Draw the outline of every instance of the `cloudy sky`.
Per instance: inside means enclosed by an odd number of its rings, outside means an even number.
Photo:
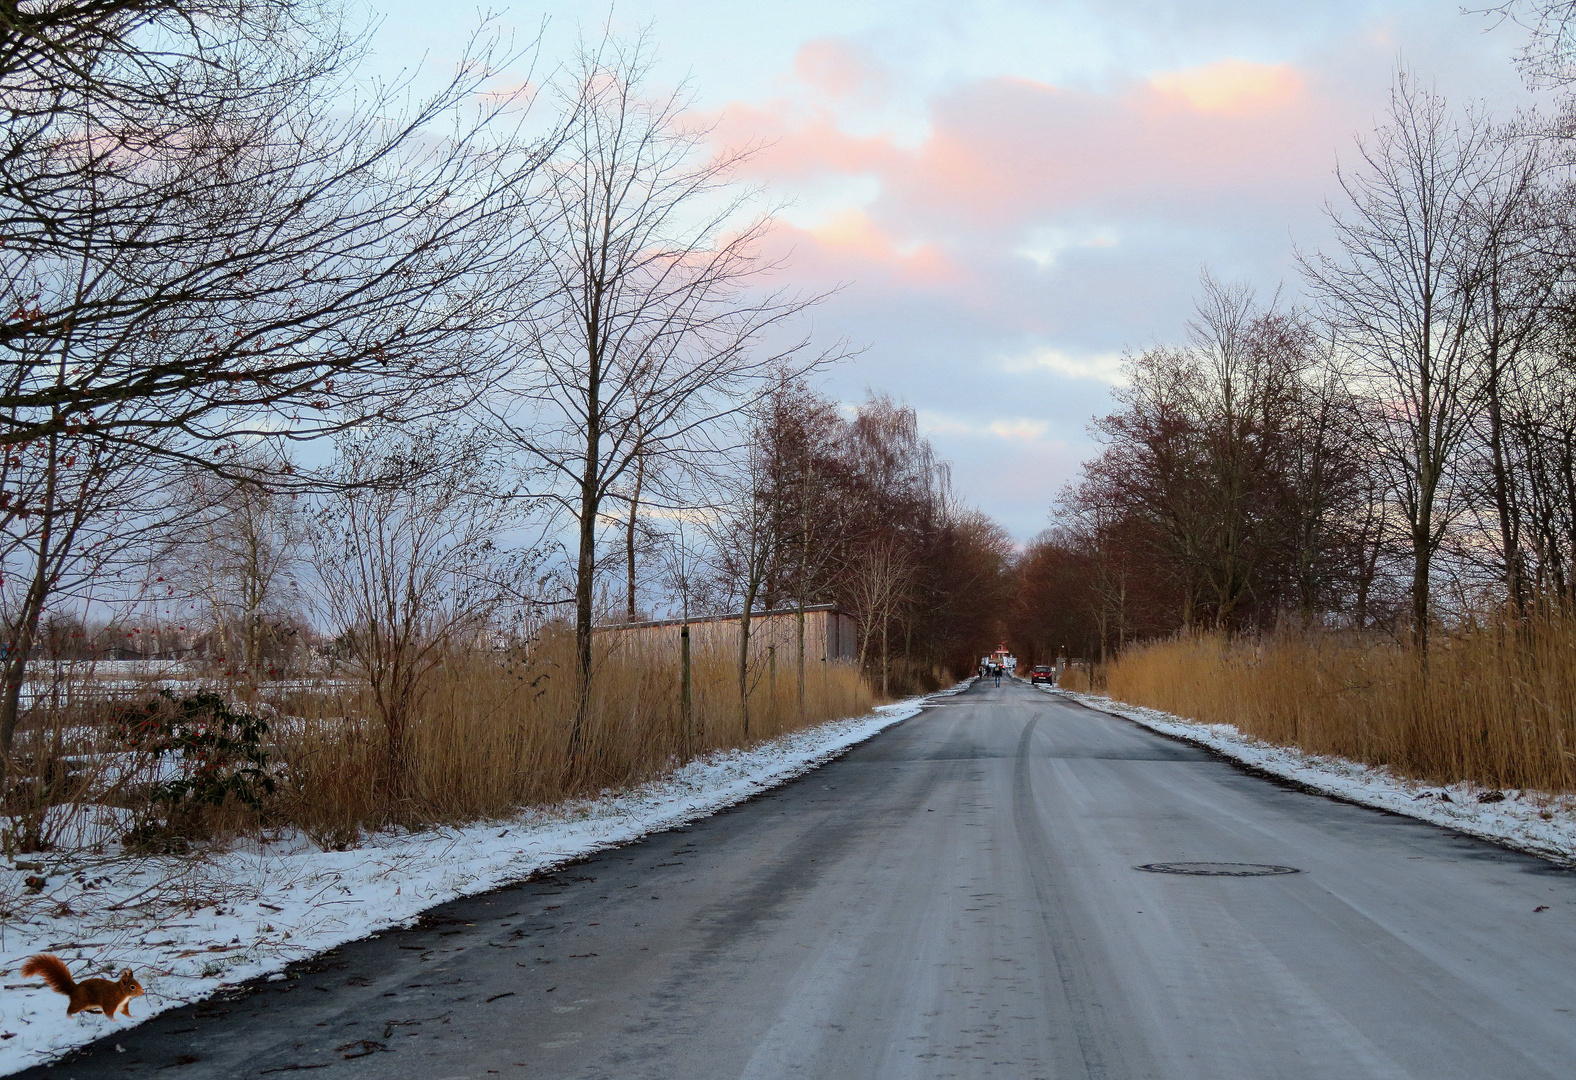
[[[814,317],[818,338],[846,338],[865,351],[827,377],[829,390],[849,401],[873,387],[913,404],[938,451],[953,462],[957,489],[1024,541],[1047,525],[1049,504],[1089,450],[1087,422],[1106,409],[1122,350],[1180,338],[1200,268],[1296,299],[1295,251],[1324,244],[1323,203],[1337,194],[1333,170],[1381,114],[1398,64],[1434,82],[1454,102],[1482,101],[1501,115],[1532,103],[1511,62],[1522,36],[1444,0],[1330,0],[1284,3],[1154,0],[1101,3],[1046,0],[756,0],[621,0],[610,12],[616,32],[651,26],[661,54],[660,80],[686,81],[728,145],[766,143],[748,174],[786,202],[773,243],[791,254],[790,278],[810,290],[844,286]],[[380,68],[438,67],[457,54],[474,22],[430,2],[372,0],[383,18],[375,40]],[[511,5],[502,17],[525,40],[545,26],[538,75],[566,57],[582,27],[594,33],[610,18],[608,3],[558,0],[541,6]]]

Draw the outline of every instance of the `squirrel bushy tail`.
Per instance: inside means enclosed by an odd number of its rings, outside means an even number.
[[[64,995],[71,996],[77,985],[72,978],[68,967],[62,960],[51,954],[39,954],[31,957],[24,963],[20,973],[25,977],[41,976],[52,989]]]

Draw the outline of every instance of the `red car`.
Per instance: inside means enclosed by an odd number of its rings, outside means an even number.
[[[1031,684],[1046,683],[1055,684],[1055,671],[1054,667],[1039,664],[1032,669],[1030,677]]]

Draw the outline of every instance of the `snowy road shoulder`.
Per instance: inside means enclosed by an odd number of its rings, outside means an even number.
[[[0,973],[5,979],[0,1004],[0,1075],[36,1065],[109,1033],[122,1023],[87,1014],[67,1018],[65,998],[17,974],[24,958],[41,950],[61,955],[78,978],[133,966],[148,994],[131,1002],[136,1021],[261,976],[281,978],[286,964],[393,926],[408,925],[424,910],[462,896],[483,892],[602,850],[702,818],[805,774],[921,710],[926,698],[912,698],[856,718],[834,721],[745,750],[717,753],[637,789],[524,813],[506,820],[414,833],[376,835],[354,851],[324,852],[304,843],[224,852],[205,859],[123,859],[92,866],[50,865],[48,888],[31,901],[25,914],[0,924]],[[966,683],[930,697],[958,693]]]
[[[1199,723],[1157,710],[1125,704],[1109,698],[1050,687],[1038,687],[1045,692],[1066,697],[1088,707],[1127,719],[1158,733],[1199,745],[1269,774],[1348,801],[1409,816],[1568,864],[1576,863],[1576,801],[1532,791],[1490,791],[1464,783],[1441,787],[1397,777],[1384,768],[1270,744],[1245,734],[1233,725]]]

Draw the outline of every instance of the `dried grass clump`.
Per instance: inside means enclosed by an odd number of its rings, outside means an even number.
[[[568,754],[577,698],[572,636],[560,632],[517,651],[453,650],[422,680],[410,715],[403,781],[391,784],[385,732],[367,686],[350,672],[322,681],[237,689],[226,697],[267,719],[268,770],[277,786],[261,807],[231,805],[193,806],[159,851],[184,852],[186,840],[223,840],[267,830],[298,828],[324,848],[351,847],[368,829],[468,822],[654,779],[697,755],[750,744],[836,718],[867,713],[875,702],[868,684],[850,663],[807,664],[805,710],[800,714],[793,664],[757,663],[751,673],[749,736],[744,734],[735,651],[727,647],[700,646],[692,658],[692,726],[681,722],[680,655],[675,642],[598,639],[592,697],[575,761]],[[155,684],[64,689],[27,710],[0,806],[0,852],[13,856],[44,852],[100,852],[161,820],[153,794],[174,763],[134,753],[117,733],[116,716],[157,697]]]
[[[389,800],[382,734],[363,689],[351,684],[279,700],[275,739],[284,785],[277,812],[325,846],[344,846],[368,827],[458,822],[506,814],[523,805],[541,805],[653,779],[698,753],[746,745],[831,719],[869,712],[872,693],[851,664],[814,662],[807,666],[805,715],[799,717],[794,669],[790,663],[752,673],[749,739],[743,733],[735,655],[728,649],[696,649],[692,668],[693,731],[686,734],[680,713],[680,664],[677,649],[662,644],[598,641],[592,697],[576,761],[567,754],[577,698],[572,638],[549,636],[528,650],[508,653],[469,651],[451,653],[425,680],[409,734],[409,769],[398,804]]]
[[[1516,624],[1476,625],[1437,635],[1425,659],[1409,647],[1357,634],[1320,631],[1284,632],[1254,638],[1199,634],[1133,648],[1100,672],[1064,685],[1106,693],[1120,701],[1154,708],[1206,723],[1228,723],[1267,742],[1389,767],[1399,775],[1439,784],[1468,782],[1486,787],[1533,789],[1554,794],[1576,792],[1576,620],[1554,613]]]

